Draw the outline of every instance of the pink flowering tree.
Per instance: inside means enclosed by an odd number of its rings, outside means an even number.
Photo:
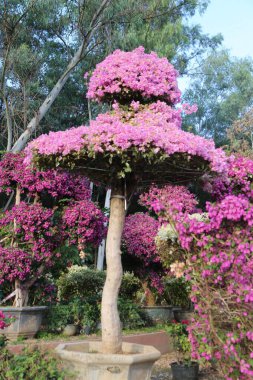
[[[180,221],[177,226],[180,236],[182,247],[186,249],[189,264],[187,273],[192,285],[192,300],[195,305],[195,311],[194,318],[189,328],[189,334],[195,358],[205,360],[215,364],[227,380],[235,379],[248,380],[253,377],[253,364],[252,360],[253,342],[253,325],[251,316],[253,312],[253,242],[252,219],[253,213],[252,204],[243,196],[228,195],[221,201],[216,204],[207,204],[207,215],[205,221],[186,218],[184,222]]]
[[[0,163],[0,192],[10,194],[12,191],[16,193],[16,204],[9,210],[0,215],[0,284],[7,289],[11,289],[11,293],[6,297],[6,301],[14,297],[14,306],[20,307],[28,305],[30,290],[42,276],[45,271],[49,271],[58,262],[61,255],[61,247],[66,244],[71,245],[76,245],[81,253],[89,245],[98,246],[105,234],[106,230],[104,226],[105,218],[102,212],[90,199],[89,181],[85,177],[54,170],[39,171],[24,164],[24,156],[20,154],[9,154],[5,155]],[[50,208],[43,206],[43,198],[52,197],[54,207]]]
[[[61,167],[81,173],[89,178],[110,186],[112,191],[109,223],[106,246],[107,275],[102,298],[102,346],[105,353],[119,353],[122,348],[122,339],[120,323],[117,307],[117,299],[122,277],[121,252],[121,238],[124,225],[126,203],[138,186],[147,186],[156,181],[167,183],[177,181],[186,181],[199,178],[206,172],[222,172],[226,167],[223,150],[216,150],[213,142],[181,130],[181,110],[173,108],[180,98],[180,93],[177,86],[177,72],[166,58],[160,58],[154,53],[146,54],[141,47],[131,52],[116,51],[96,66],[90,80],[88,97],[99,102],[107,102],[113,106],[112,111],[100,115],[87,126],[82,126],[64,131],[43,135],[31,142],[26,150],[27,160],[42,168]]]

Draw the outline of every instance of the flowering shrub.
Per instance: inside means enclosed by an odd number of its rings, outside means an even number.
[[[99,245],[106,234],[106,227],[105,227],[107,219],[101,210],[92,202],[87,200],[83,200],[72,204],[68,207],[64,209],[62,218],[63,226],[63,231],[65,232],[65,236],[69,239],[70,244],[74,244],[78,243],[83,249],[87,244],[91,243],[96,246]]]
[[[127,216],[124,227],[122,240],[128,254],[138,258],[139,260],[139,264],[136,272],[143,281],[147,281],[148,286],[158,291],[158,293],[162,293],[163,289],[162,277],[164,274],[155,244],[155,239],[159,226],[159,222],[147,214],[141,213],[136,213],[136,214]]]
[[[60,170],[50,170],[40,171],[25,164],[23,154],[6,153],[0,162],[0,191],[8,194],[13,191],[23,199],[34,204],[22,202],[0,216],[0,234],[1,238],[0,249],[0,283],[5,286],[4,291],[8,291],[15,282],[16,291],[19,287],[24,294],[33,286],[33,297],[38,300],[42,298],[48,299],[52,298],[50,294],[50,286],[45,285],[40,295],[36,291],[36,287],[41,281],[40,277],[44,270],[59,262],[60,250],[71,235],[71,239],[78,243],[79,250],[83,250],[84,242],[98,245],[102,239],[105,233],[104,223],[105,219],[102,213],[90,200],[90,183],[85,177]],[[53,209],[43,207],[42,203],[50,195],[53,199]],[[21,300],[22,296],[16,294],[16,298]],[[66,202],[68,206],[66,211],[63,206]],[[78,240],[76,234],[82,234]],[[22,302],[27,302],[27,297]],[[81,212],[76,212],[77,208]]]
[[[123,234],[123,241],[126,247],[129,254],[140,258],[146,267],[152,262],[160,262],[156,249],[155,242],[154,240],[158,230],[159,222],[147,214],[141,213],[137,213],[133,215],[129,215],[126,219]]]
[[[253,199],[252,179],[253,173],[253,161],[245,157],[239,156],[236,157],[232,156],[228,158],[227,173],[210,180],[208,177],[206,178],[205,185],[206,190],[212,193],[215,198],[220,200],[224,198],[225,196],[234,194],[235,195],[243,195],[252,201]]]
[[[248,199],[241,195],[228,195],[218,203],[207,205],[207,217],[203,220],[185,217],[183,222],[178,222],[177,227],[182,245],[188,252],[187,256],[189,261],[188,276],[192,283],[192,300],[195,305],[196,314],[193,322],[189,328],[189,335],[193,350],[193,356],[198,359],[204,359],[211,362],[215,361],[220,371],[227,380],[235,379],[248,380],[253,377],[253,363],[252,359],[253,343],[253,323],[251,318],[253,311],[253,230],[252,213],[253,209]]]
[[[37,262],[46,261],[49,263],[51,258],[55,243],[52,237],[54,235],[52,219],[53,211],[49,209],[44,208],[39,204],[35,204],[29,205],[23,202],[16,206],[15,206],[9,211],[2,215],[0,219],[0,227],[9,227],[2,230],[1,231],[4,237],[4,245],[12,247],[11,240],[13,239],[13,235],[16,235],[16,239],[24,246],[29,247],[30,252],[30,257]],[[27,255],[20,252],[26,262],[27,259]],[[13,252],[13,254],[17,256],[19,252]]]
[[[115,51],[104,60],[96,66],[89,83],[88,98],[96,100],[100,102],[116,100],[125,103],[127,99],[155,101],[153,99],[160,99],[172,104],[177,103],[180,99],[180,92],[177,86],[177,79],[178,73],[166,58],[159,58],[156,53],[146,54],[142,46],[130,52],[125,52],[118,50]]]
[[[0,247],[0,272],[1,276],[0,281],[0,285],[6,281],[13,283],[17,279],[24,281],[30,276],[31,272],[32,263],[32,259],[30,254],[17,248],[12,247],[6,248]]]
[[[146,207],[150,210],[155,212],[159,217],[160,221],[166,221],[175,213],[181,212],[188,213],[192,213],[196,210],[197,201],[194,195],[184,186],[179,186],[167,185],[160,188],[156,186],[152,186],[149,191],[141,195],[139,202],[142,205]]]

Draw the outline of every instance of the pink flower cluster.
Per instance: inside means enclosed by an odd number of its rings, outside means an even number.
[[[137,213],[132,215],[127,216],[123,232],[123,243],[126,247],[128,253],[139,258],[143,261],[146,267],[153,262],[158,262],[160,261],[159,257],[157,253],[155,242],[155,238],[157,234],[159,226],[159,222],[147,214],[141,213]]]
[[[0,330],[6,328],[8,325],[8,321],[9,319],[5,317],[5,316],[1,310],[0,311]]]
[[[69,240],[70,244],[74,244],[78,243],[79,247],[84,248],[87,244],[91,243],[96,246],[98,246],[106,235],[107,229],[105,226],[107,219],[101,210],[92,202],[88,200],[84,200],[72,204],[64,210],[62,218],[62,230],[65,234],[65,235]]]
[[[192,300],[195,305],[196,314],[192,323],[189,328],[194,357],[199,359],[203,358],[208,361],[217,360],[217,365],[227,380],[232,379],[248,380],[252,378],[253,372],[253,367],[250,355],[253,350],[253,326],[251,317],[253,310],[253,204],[243,195],[228,195],[216,204],[207,204],[207,221],[200,221],[185,216],[177,221],[177,228],[182,246],[188,251],[187,257],[190,263],[188,271],[188,276],[192,284]]]
[[[24,154],[20,154],[6,153],[0,161],[0,191],[9,194],[18,184],[21,192],[27,192],[27,195],[32,197],[36,194],[46,193],[56,198],[70,198],[75,200],[90,199],[90,194],[89,181],[84,177],[57,170],[39,171],[24,164]]]
[[[166,58],[159,58],[156,53],[146,54],[143,47],[139,47],[131,52],[126,52],[118,50],[115,51],[100,63],[96,66],[89,83],[87,97],[99,101],[99,102],[116,100],[120,101],[144,99],[149,100],[160,99],[172,104],[177,103],[180,99],[181,94],[177,85],[177,78],[178,74],[174,67],[170,64]]]
[[[185,186],[167,185],[160,188],[154,185],[148,190],[148,192],[141,194],[139,202],[142,205],[146,207],[151,211],[153,211],[159,216],[159,220],[163,221],[168,220],[168,217],[175,213],[179,212],[188,213],[188,214],[193,213],[196,209],[197,201],[195,197]]]
[[[52,219],[53,211],[45,208],[38,204],[29,205],[23,202],[18,205],[13,207],[10,211],[6,211],[0,218],[0,227],[2,227],[4,234],[6,230],[6,239],[2,239],[6,249],[7,250],[1,249],[1,260],[6,269],[8,266],[7,262],[12,255],[17,257],[19,254],[23,261],[23,269],[30,267],[30,262],[28,259],[28,251],[31,260],[36,264],[41,263],[46,263],[49,265],[51,261],[56,242],[53,238],[55,236]],[[9,240],[11,240],[12,236],[25,248],[22,251],[12,248]],[[9,259],[7,258],[9,250]],[[25,270],[25,275],[27,274],[27,270]]]
[[[0,284],[6,282],[13,283],[17,279],[24,281],[31,276],[32,268],[32,258],[31,254],[18,248],[13,247],[9,247],[5,248],[0,246]]]

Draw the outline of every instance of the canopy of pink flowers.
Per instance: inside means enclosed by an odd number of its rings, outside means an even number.
[[[9,194],[13,190],[15,190],[17,185],[18,185],[21,192],[25,192],[29,196],[39,195],[46,192],[55,198],[70,198],[76,200],[90,199],[90,182],[84,177],[57,170],[51,170],[41,171],[24,164],[24,154],[20,153],[18,154],[8,153],[3,156],[0,162],[0,192]]]
[[[159,58],[156,53],[146,54],[142,46],[130,52],[126,52],[118,50],[115,51],[100,63],[96,67],[90,80],[87,97],[102,102],[116,99],[125,102],[127,99],[138,100],[140,96],[143,99],[161,99],[171,104],[177,103],[180,99],[180,92],[177,85],[177,78],[178,74],[174,67],[168,62],[167,58]]]
[[[47,157],[51,156],[50,163],[55,161],[60,165],[64,165],[65,160],[69,159],[72,165],[75,166],[75,159],[83,158],[84,161],[90,158],[101,158],[99,164],[101,168],[108,168],[108,160],[111,164],[116,157],[122,162],[122,169],[127,162],[129,171],[132,170],[133,163],[136,163],[141,158],[145,160],[145,156],[149,153],[149,160],[146,159],[148,165],[163,156],[163,159],[171,157],[175,154],[182,154],[187,155],[190,161],[190,157],[195,156],[208,162],[210,162],[211,170],[218,172],[222,172],[226,170],[226,161],[224,152],[220,149],[215,149],[214,142],[181,130],[179,127],[181,123],[179,111],[171,109],[171,107],[162,102],[158,102],[142,108],[137,112],[131,111],[116,110],[111,113],[101,114],[87,126],[82,126],[64,131],[55,132],[51,132],[47,135],[42,135],[38,138],[30,143],[26,149],[27,161],[31,161],[34,152],[48,162]],[[63,160],[58,160],[59,156],[67,158]],[[177,164],[171,160],[172,166]],[[171,168],[168,165],[168,172]]]

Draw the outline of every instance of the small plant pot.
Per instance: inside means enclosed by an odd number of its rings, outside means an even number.
[[[76,335],[77,331],[77,326],[73,324],[70,324],[66,325],[63,331],[63,335],[68,336],[72,336]]]
[[[198,380],[199,368],[199,364],[196,362],[192,362],[188,364],[186,364],[174,362],[175,363],[171,363],[171,367],[173,378],[173,380]]]
[[[82,332],[82,333],[86,335],[90,335],[91,331],[91,327],[87,325],[85,325],[84,327],[83,325]]]

